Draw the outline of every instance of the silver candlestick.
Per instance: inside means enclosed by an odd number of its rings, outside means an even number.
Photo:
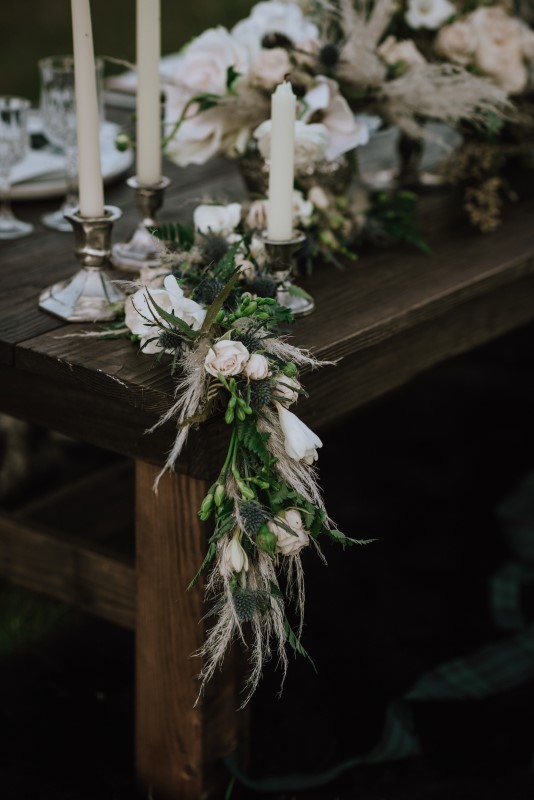
[[[64,215],[73,227],[75,238],[75,253],[83,267],[72,278],[56,283],[42,292],[39,299],[39,307],[48,312],[64,320],[72,322],[101,321],[113,320],[117,314],[116,304],[125,299],[125,295],[112,281],[106,273],[106,267],[109,262],[112,224],[122,216],[121,210],[113,206],[105,206],[103,217],[82,217],[78,210]]]
[[[153,237],[146,228],[156,227],[155,215],[163,203],[164,191],[170,184],[170,180],[166,177],[162,177],[159,183],[154,185],[142,185],[135,176],[127,179],[127,184],[135,190],[136,204],[141,213],[141,220],[127,241],[115,244],[112,249],[112,262],[118,269],[131,272],[140,270],[144,267],[158,267],[160,262]]]
[[[269,239],[265,234],[263,238],[266,250],[270,273],[277,285],[277,302],[281,305],[289,308],[296,317],[310,314],[315,308],[314,300],[307,293],[295,286],[290,279],[293,268],[293,254],[296,247],[304,242],[306,238],[304,234],[299,231],[293,231],[291,239],[280,241]]]

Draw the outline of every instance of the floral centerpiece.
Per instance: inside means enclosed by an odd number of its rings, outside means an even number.
[[[298,99],[295,164],[295,186],[314,207],[316,221],[320,220],[319,232],[328,238],[332,219],[341,217],[358,219],[363,191],[367,193],[366,205],[373,206],[377,198],[352,180],[358,169],[357,149],[366,145],[378,125],[397,125],[410,137],[426,136],[425,120],[443,121],[458,126],[466,122],[485,126],[489,117],[501,116],[507,104],[507,91],[459,63],[429,61],[411,39],[400,40],[393,35],[399,17],[398,4],[392,0],[328,2],[324,0],[303,3],[268,0],[256,4],[247,17],[228,30],[220,26],[204,31],[175,56],[164,59],[162,73],[166,97],[165,120],[165,153],[177,165],[200,164],[221,153],[236,159],[256,197],[265,196],[270,140],[270,97],[276,85],[288,75]],[[430,16],[436,25],[444,23],[454,10],[448,0],[427,0],[435,10]],[[347,223],[348,237],[333,236],[341,251],[350,249],[362,228]],[[413,2],[403,11],[416,30],[423,5]]]
[[[530,96],[532,92],[532,68],[534,64],[534,33],[516,13],[514,3],[492,0],[404,0],[392,18],[389,34],[379,48],[393,70],[406,69],[408,65],[429,63],[461,68],[474,75],[481,76],[503,91],[511,102],[504,115],[489,114],[483,127],[466,118],[461,125],[462,143],[444,166],[444,176],[450,183],[463,185],[465,209],[472,223],[482,231],[492,231],[499,223],[503,197],[508,190],[503,170],[508,157],[528,151],[534,130],[534,108]]]
[[[356,543],[338,530],[325,509],[317,481],[316,463],[322,440],[294,414],[295,404],[306,394],[298,371],[320,366],[322,362],[287,341],[286,325],[292,321],[291,311],[275,302],[276,286],[264,269],[264,254],[253,232],[239,233],[242,210],[239,204],[200,206],[194,212],[194,227],[169,224],[156,231],[161,240],[161,269],[147,269],[140,280],[148,280],[126,300],[124,324],[118,335],[126,333],[139,344],[141,352],[158,360],[169,355],[169,369],[176,381],[175,398],[155,426],[174,418],[178,431],[164,468],[171,470],[192,428],[217,413],[228,427],[227,455],[199,510],[200,519],[214,522],[204,561],[192,583],[206,573],[206,592],[214,621],[202,651],[202,687],[220,664],[229,645],[237,636],[250,646],[251,669],[244,703],[248,700],[260,678],[264,662],[275,652],[285,673],[288,664],[286,645],[307,656],[301,641],[304,606],[303,550],[313,548],[321,555],[320,540],[324,535],[344,545]],[[289,607],[295,603],[296,623],[291,622]]]

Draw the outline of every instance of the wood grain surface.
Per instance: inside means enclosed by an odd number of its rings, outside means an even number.
[[[459,222],[455,198],[445,191],[421,199],[420,220],[433,252],[429,256],[403,246],[366,252],[344,271],[318,264],[313,276],[300,282],[316,297],[315,313],[297,322],[289,332],[296,344],[310,349],[319,357],[339,362],[304,378],[312,399],[299,402],[298,414],[319,431],[367,402],[399,386],[433,364],[496,337],[534,319],[534,226],[534,201],[528,195],[511,209],[500,230],[483,238]],[[26,242],[8,243],[0,269],[0,280],[5,289],[0,295],[0,409],[135,458],[161,464],[175,433],[171,423],[150,436],[144,433],[167,406],[174,390],[165,359],[157,366],[127,341],[97,340],[72,335],[101,329],[97,326],[65,325],[37,309],[38,289],[73,270],[69,236],[42,230]],[[244,196],[241,180],[231,162],[217,161],[210,169],[170,170],[174,182],[164,212],[167,219],[185,218],[205,193]],[[178,471],[200,478],[210,478],[226,445],[227,427],[212,422],[191,435],[190,444],[177,465]],[[116,232],[125,236],[135,217],[130,189],[114,186],[109,199],[126,209]]]
[[[134,608],[135,574],[132,559],[115,554],[88,541],[84,542],[74,535],[68,536],[39,528],[35,523],[29,524],[6,515],[0,515],[0,574],[9,580],[33,591],[44,593],[127,628],[133,628],[135,623]]]
[[[157,497],[151,490],[158,468],[149,464],[137,462],[137,533],[136,718],[137,766],[141,785],[151,789],[154,800],[198,800],[205,797],[216,797],[228,779],[220,759],[236,748],[241,717],[236,710],[239,704],[233,666],[228,660],[223,671],[216,674],[208,689],[208,694],[195,706],[199,690],[200,661],[194,654],[204,642],[205,628],[202,584],[186,592],[188,585],[203,560],[205,527],[199,520],[196,512],[206,491],[206,483],[177,474],[165,475],[160,482]]]

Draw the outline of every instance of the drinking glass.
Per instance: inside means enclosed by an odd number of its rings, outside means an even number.
[[[52,229],[72,233],[72,226],[64,217],[65,213],[71,212],[78,207],[77,131],[76,122],[76,107],[74,81],[74,60],[72,56],[53,56],[38,61],[41,85],[40,102],[40,112],[45,136],[52,145],[64,152],[67,189],[66,198],[60,208],[42,218],[43,224]],[[96,58],[95,63],[98,101],[102,120],[101,90],[103,71],[103,61]]]
[[[29,145],[29,138],[27,128],[27,121],[30,104],[29,100],[11,96],[0,96],[0,239],[10,239],[17,238],[27,235],[33,230],[33,226],[16,218],[11,210],[10,199],[10,191],[11,187],[10,174],[12,166],[24,159]]]

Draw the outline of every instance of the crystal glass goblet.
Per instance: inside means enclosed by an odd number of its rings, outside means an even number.
[[[0,96],[0,239],[8,239],[19,238],[32,232],[33,226],[16,218],[11,210],[10,199],[10,191],[11,187],[10,174],[12,166],[23,160],[27,152],[29,141],[27,122],[30,105],[29,100],[11,96]]]
[[[50,144],[65,153],[65,166],[67,190],[65,200],[59,209],[42,217],[43,224],[52,229],[67,232],[72,232],[72,226],[64,217],[65,213],[72,213],[79,205],[78,197],[77,136],[74,67],[74,60],[72,56],[53,56],[38,61],[41,88],[40,95],[40,111],[44,133]],[[103,61],[97,58],[95,63],[97,84],[97,92],[102,116],[101,90],[103,71]]]

